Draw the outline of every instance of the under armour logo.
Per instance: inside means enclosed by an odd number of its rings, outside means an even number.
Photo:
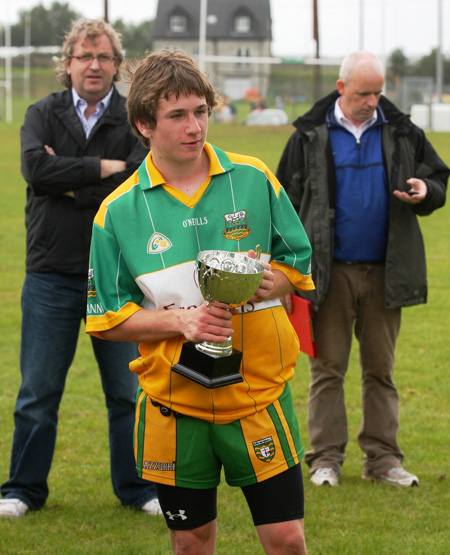
[[[175,520],[175,518],[180,518],[181,520],[185,520],[189,517],[185,516],[185,514],[186,511],[184,510],[179,510],[179,513],[172,514],[170,511],[166,511],[166,515],[168,516],[169,520]]]

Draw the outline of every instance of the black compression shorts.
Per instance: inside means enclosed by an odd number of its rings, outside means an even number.
[[[304,518],[304,494],[301,467],[298,463],[290,469],[267,480],[242,488],[251,512],[253,520],[255,526]],[[217,488],[203,489],[195,489],[155,484],[158,497],[168,528],[175,530],[188,530],[197,528],[217,518]]]

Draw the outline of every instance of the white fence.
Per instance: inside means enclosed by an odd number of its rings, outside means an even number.
[[[437,131],[450,132],[450,104],[434,103],[430,105],[426,104],[415,104],[411,106],[411,120],[420,127],[427,130]]]

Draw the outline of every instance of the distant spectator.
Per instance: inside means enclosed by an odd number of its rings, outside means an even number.
[[[225,97],[223,97],[222,102],[217,106],[216,111],[216,121],[219,123],[234,123],[235,119],[235,112],[236,112],[235,108],[230,105],[229,100]]]

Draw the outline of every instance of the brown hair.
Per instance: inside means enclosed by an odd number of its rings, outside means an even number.
[[[174,94],[177,99],[183,94],[188,96],[193,94],[205,98],[208,108],[208,114],[210,115],[214,107],[218,104],[219,98],[215,90],[194,59],[179,50],[162,50],[149,54],[134,67],[130,65],[125,69],[125,78],[129,83],[129,89],[127,101],[127,107],[129,122],[132,129],[146,147],[150,147],[149,140],[142,135],[136,125],[136,121],[147,125],[150,129],[154,129],[156,125],[156,114],[161,97],[167,100]]]
[[[66,35],[61,50],[61,56],[57,59],[55,73],[61,84],[67,88],[72,86],[71,76],[67,72],[66,62],[72,55],[75,44],[80,38],[87,39],[92,41],[102,35],[106,35],[110,40],[113,49],[114,55],[118,60],[118,68],[124,59],[124,53],[121,42],[123,36],[116,31],[110,24],[102,20],[73,20],[70,29]],[[114,76],[114,81],[118,81],[120,78],[118,71]]]

